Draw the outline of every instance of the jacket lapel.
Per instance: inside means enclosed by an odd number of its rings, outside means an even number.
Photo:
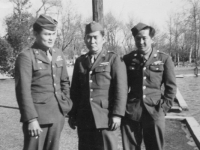
[[[153,50],[149,58],[145,64],[145,66],[147,66],[151,64],[155,61],[156,58],[157,60],[157,51],[153,49]]]
[[[90,61],[89,53],[85,54],[85,55],[82,61],[83,68],[87,69],[85,70],[90,70],[90,69],[92,65]]]
[[[35,42],[33,46],[32,46],[35,57],[37,59],[41,61],[49,64],[50,62],[47,56],[45,51],[41,50],[37,44]]]
[[[58,51],[56,51],[56,50],[52,48],[52,64],[55,64],[56,61],[58,56]]]
[[[105,59],[105,50],[101,50],[103,51],[101,52],[100,53],[96,60],[93,64],[91,68],[91,70],[93,70],[97,67],[98,67],[101,61],[102,63]]]

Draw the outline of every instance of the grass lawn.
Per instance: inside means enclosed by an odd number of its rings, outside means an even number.
[[[15,96],[14,83],[14,79],[9,79],[5,80],[0,80],[0,119],[1,117],[0,126],[0,150],[21,150],[23,145],[23,136],[21,128],[21,123],[19,122],[20,116]],[[194,147],[187,144],[188,140],[185,133],[181,128],[181,122],[177,121],[173,122],[174,121],[166,121],[166,138],[165,136],[166,142],[165,150],[194,150]],[[60,150],[77,150],[77,144],[78,142],[76,130],[73,130],[69,128],[68,123],[68,119],[66,118],[65,126],[64,127],[61,138],[60,145]],[[121,144],[120,133],[119,131],[119,144],[119,149],[122,150]],[[69,68],[68,70],[69,72],[70,77],[71,76],[73,68]]]

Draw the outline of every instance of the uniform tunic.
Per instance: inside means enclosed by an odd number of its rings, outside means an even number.
[[[114,115],[120,116],[124,116],[125,112],[125,108],[127,97],[127,77],[125,65],[123,61],[116,54],[112,52],[107,53],[104,49],[98,56],[96,61],[92,65],[90,62],[89,54],[82,55],[77,59],[75,64],[70,95],[74,105],[70,114],[72,116],[76,118],[78,123],[79,145],[86,144],[82,139],[85,139],[87,135],[83,135],[82,133],[85,132],[97,131],[97,129],[109,129],[109,118]],[[96,135],[91,135],[95,141],[99,141],[94,139],[98,137],[97,133]],[[91,138],[91,140],[87,143],[92,143]],[[113,145],[117,145],[116,143],[112,143]],[[113,139],[111,137],[107,139]],[[109,133],[110,135],[114,133]]]
[[[57,49],[52,49],[52,61],[49,60],[46,54],[46,52],[39,48],[41,47],[35,43],[32,47],[28,49],[21,52],[18,57],[16,61],[15,71],[16,75],[15,77],[16,93],[17,100],[19,107],[21,115],[20,121],[24,123],[24,126],[27,126],[27,122],[32,119],[36,118],[41,126],[42,125],[53,124],[59,126],[58,131],[53,131],[59,133],[58,138],[64,124],[64,118],[70,110],[72,106],[72,103],[69,97],[69,80],[66,68],[65,60],[63,55],[61,51]],[[28,130],[24,128],[24,134],[26,138],[25,141],[29,138],[27,134]]]
[[[145,143],[147,149],[152,150],[160,150],[163,148],[164,140],[164,132],[165,124],[164,117],[167,112],[171,107],[176,93],[176,86],[173,62],[170,57],[166,54],[162,52],[156,50],[152,50],[149,59],[144,63],[143,58],[138,52],[139,51],[134,51],[124,56],[124,60],[127,68],[128,80],[128,86],[129,90],[127,103],[126,108],[126,113],[125,118],[122,124],[122,131],[124,138],[124,144],[125,150],[139,148],[142,140],[142,129]],[[132,140],[133,142],[129,142]]]

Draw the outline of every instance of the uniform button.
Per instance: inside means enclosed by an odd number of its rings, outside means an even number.
[[[146,98],[146,95],[143,95],[143,98]]]
[[[145,81],[147,77],[145,76],[143,78]]]
[[[54,93],[57,94],[57,92]]]
[[[143,86],[143,90],[146,89],[146,86]]]
[[[54,68],[54,65],[51,66]]]
[[[54,86],[56,86],[56,83],[54,83]]]
[[[90,89],[91,92],[93,92],[93,89]]]
[[[88,72],[91,74],[92,74],[92,71]]]
[[[90,98],[90,101],[93,101],[93,98]]]
[[[53,74],[53,78],[54,77],[57,75]]]
[[[92,83],[94,81],[91,80],[88,82]]]
[[[146,67],[144,67],[143,70],[146,70]]]

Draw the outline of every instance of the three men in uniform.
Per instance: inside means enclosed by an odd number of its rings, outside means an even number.
[[[165,115],[172,105],[176,92],[176,86],[172,60],[169,56],[162,52],[155,50],[152,46],[155,30],[150,26],[140,23],[135,26],[131,29],[136,44],[137,50],[130,53],[124,56],[124,61],[116,54],[107,50],[103,46],[105,42],[105,34],[102,25],[96,22],[92,22],[86,25],[84,40],[89,52],[79,57],[76,61],[73,74],[71,88],[69,97],[69,79],[64,56],[61,50],[53,48],[56,37],[56,30],[57,22],[49,16],[41,15],[36,21],[33,27],[34,33],[36,40],[32,47],[21,52],[18,57],[16,63],[16,78],[15,76],[17,101],[19,105],[21,116],[21,122],[23,122],[24,144],[24,150],[44,150],[59,150],[59,138],[64,125],[64,117],[69,113],[69,126],[74,129],[77,127],[79,142],[78,146],[80,150],[117,150],[118,140],[117,130],[121,124],[122,139],[124,150],[140,150],[141,143],[143,138],[147,150],[163,150],[164,143]],[[73,102],[73,108],[70,98],[70,96]],[[160,89],[164,85],[164,90]]]

